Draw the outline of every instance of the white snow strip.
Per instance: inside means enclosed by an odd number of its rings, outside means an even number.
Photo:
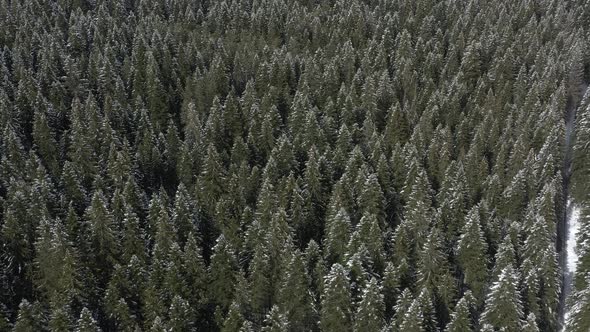
[[[565,278],[565,282],[569,282],[567,289],[571,289],[577,266],[578,260],[578,254],[576,249],[577,245],[577,235],[579,228],[579,221],[580,209],[572,202],[568,200],[568,218],[566,222],[567,233],[566,238],[566,273],[568,277]],[[570,316],[570,306],[566,301],[564,316],[564,322],[566,326]],[[565,325],[564,327],[562,331],[565,331]]]
[[[579,219],[580,209],[574,204],[570,202],[571,208],[569,215],[569,220],[567,221],[568,227],[568,231],[566,243],[567,255],[566,257],[567,261],[567,268],[568,272],[574,274],[576,270],[578,261],[578,255],[576,250],[577,244],[577,235],[579,227]]]

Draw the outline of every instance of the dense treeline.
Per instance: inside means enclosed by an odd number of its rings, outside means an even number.
[[[577,108],[573,179],[576,200],[590,202],[590,93],[585,92],[590,78],[590,0],[479,1],[295,0],[159,1],[1,0],[0,11],[0,331],[400,331],[557,331],[561,289],[560,236],[567,192],[563,191],[566,142],[565,110]],[[585,207],[579,248],[581,261],[575,281],[575,298],[569,331],[587,331],[590,323],[590,204]]]

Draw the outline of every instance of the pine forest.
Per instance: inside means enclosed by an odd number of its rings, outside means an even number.
[[[0,332],[98,331],[327,332],[589,332],[590,323],[590,0],[0,0]]]

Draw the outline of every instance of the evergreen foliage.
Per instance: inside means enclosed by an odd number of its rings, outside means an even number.
[[[0,1],[0,322],[0,331],[539,331],[558,331],[565,302],[570,313],[564,327],[573,332],[590,330],[590,56],[590,6],[587,0],[557,1],[307,0],[37,1]],[[577,252],[579,259],[570,299],[562,299],[564,214],[569,199],[580,208]]]

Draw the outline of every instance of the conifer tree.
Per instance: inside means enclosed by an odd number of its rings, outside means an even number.
[[[145,261],[146,258],[146,245],[145,236],[142,231],[139,218],[131,206],[125,204],[126,206],[123,221],[123,226],[121,238],[122,256],[123,261],[129,261],[133,255]]]
[[[324,331],[350,331],[352,326],[351,323],[351,297],[349,280],[345,268],[336,262],[332,267],[330,272],[325,278],[325,287],[322,295],[320,327]]]
[[[396,301],[399,296],[401,292],[401,277],[399,271],[399,269],[395,267],[393,263],[388,262],[386,266],[384,271],[383,282],[383,291],[384,299],[385,317],[386,319],[391,318]]]
[[[351,223],[347,213],[342,207],[334,217],[334,218],[328,221],[326,233],[326,241],[325,248],[328,262],[343,262],[344,255],[346,251],[346,245],[349,240]]]
[[[87,241],[91,251],[87,253],[91,259],[88,263],[98,279],[99,287],[105,286],[113,266],[117,262],[117,258],[119,254],[119,243],[117,239],[117,233],[114,227],[112,216],[108,209],[106,201],[101,191],[98,191],[94,193],[90,206],[86,210],[85,217],[88,227],[89,232]]]
[[[191,309],[188,302],[178,295],[176,295],[172,300],[171,305],[169,311],[169,317],[168,329],[175,331],[190,331],[193,327],[194,323],[192,319]]]
[[[229,306],[234,293],[235,281],[235,275],[237,267],[237,264],[233,248],[228,244],[223,235],[222,235],[217,239],[217,243],[213,249],[213,253],[208,271],[209,279],[211,282],[208,288],[210,299],[223,310],[226,311]]]
[[[265,327],[261,330],[264,332],[280,332],[289,330],[289,322],[284,315],[280,313],[280,309],[276,306],[273,306],[265,320]]]
[[[245,321],[243,315],[242,317],[241,309],[236,302],[233,302],[230,307],[226,318],[221,329],[222,332],[236,332],[240,331],[241,327]]]
[[[380,286],[375,278],[372,278],[363,291],[362,299],[358,306],[354,321],[354,331],[380,331],[383,326],[384,304]]]
[[[576,272],[573,283],[574,288],[581,292],[589,286],[587,275],[590,271],[590,236],[588,236],[588,231],[590,228],[590,209],[586,203],[582,203],[580,207],[578,222],[579,223],[576,241],[577,246],[576,250],[578,254],[578,261],[576,265]]]
[[[187,287],[187,292],[186,297],[192,309],[197,312],[197,315],[200,319],[202,314],[208,299],[207,289],[208,281],[208,275],[204,260],[202,256],[201,249],[198,245],[195,236],[190,232],[187,237],[188,239],[184,248],[182,267],[183,273]]]
[[[271,271],[272,267],[270,262],[271,258],[268,250],[264,246],[260,245],[255,250],[254,256],[251,263],[250,270],[250,283],[248,288],[251,290],[253,315],[255,317],[254,322],[261,322],[268,311],[272,302],[273,297],[272,280]]]
[[[370,174],[368,178],[366,179],[363,190],[360,192],[359,201],[359,206],[363,214],[371,214],[375,216],[379,222],[379,225],[383,225],[384,221],[384,196],[377,178],[376,174]]]
[[[186,243],[188,234],[197,232],[197,222],[196,212],[192,203],[188,192],[184,184],[181,183],[177,189],[174,201],[174,206],[171,218],[172,220],[178,235],[179,244],[182,246]]]
[[[463,278],[464,282],[471,290],[476,298],[483,303],[487,274],[487,259],[486,257],[487,245],[483,237],[480,224],[479,212],[477,208],[473,208],[466,217],[466,221],[461,231],[461,235],[456,247],[457,257],[463,272]]]
[[[536,332],[540,331],[537,325],[535,314],[531,313],[527,316],[525,324],[523,326],[523,331],[530,332]]]
[[[251,332],[255,331],[253,327],[253,326],[252,322],[246,320],[244,322],[239,330],[239,332]]]
[[[85,307],[84,307],[81,312],[80,314],[80,318],[78,319],[75,331],[78,332],[97,332],[101,331],[96,321],[89,310]]]
[[[328,272],[323,259],[321,249],[317,243],[313,240],[310,240],[304,253],[305,258],[305,262],[307,270],[310,275],[310,289],[315,299],[314,304],[319,299],[320,295],[323,290],[324,282],[324,278],[327,273]]]
[[[153,320],[153,322],[150,327],[149,330],[151,332],[164,332],[167,330],[166,325],[162,319],[158,316]]]
[[[47,322],[47,326],[49,329],[49,331],[66,331],[72,329],[72,323],[69,311],[70,311],[68,305],[60,308],[56,307],[52,308],[49,314],[49,321]]]
[[[12,326],[7,316],[7,309],[5,305],[4,304],[0,304],[0,329],[7,330],[5,331],[10,331]]]
[[[281,311],[285,313],[286,318],[289,323],[290,330],[295,331],[307,329],[311,328],[315,326],[314,317],[315,316],[312,298],[310,294],[309,285],[309,279],[303,256],[297,249],[293,254],[290,260],[286,266],[285,272],[282,278],[281,285],[278,295],[277,302]]]
[[[510,237],[506,236],[503,242],[499,246],[496,253],[495,258],[494,256],[495,261],[494,266],[492,272],[493,281],[497,281],[505,268],[512,267],[516,265],[516,255],[515,251],[514,246]]]
[[[58,308],[66,307],[80,295],[79,286],[77,255],[68,238],[61,220],[51,220],[43,219],[40,224],[38,231],[39,237],[36,243],[36,249],[37,253],[35,263],[36,263],[37,283],[40,291],[46,294],[47,298],[53,307]],[[64,311],[63,315],[68,316]]]
[[[437,229],[433,228],[424,245],[424,247],[420,252],[417,267],[417,275],[418,279],[416,285],[428,291],[429,297],[433,294],[437,294],[442,302],[440,305],[442,307],[449,304],[454,294],[456,288],[450,275],[448,264],[442,251],[440,237]]]
[[[46,116],[42,110],[38,110],[35,114],[35,118],[33,128],[33,138],[37,147],[39,154],[43,160],[46,166],[50,171],[52,175],[56,176],[59,170],[57,148],[55,140],[51,132],[51,129],[47,122]]]
[[[481,320],[484,324],[488,324],[496,329],[517,330],[522,328],[523,324],[523,315],[522,306],[518,289],[518,278],[514,269],[510,264],[501,271],[498,281],[492,284],[490,291],[486,298],[485,305],[485,310],[483,311]]]
[[[218,152],[212,144],[207,147],[207,153],[201,174],[199,175],[198,184],[199,201],[209,216],[213,215],[217,199],[218,199],[223,192],[224,187],[223,182],[225,176],[225,172]]]
[[[556,255],[550,233],[547,228],[547,223],[541,215],[537,215],[534,211],[529,211],[526,217],[528,226],[530,233],[526,239],[523,250],[523,263],[521,268],[525,279],[526,289],[526,301],[529,311],[538,318],[542,325],[554,328],[556,323],[553,312],[558,304],[558,271]],[[531,204],[531,209],[536,209],[535,204]]]
[[[470,309],[466,299],[462,297],[457,304],[451,316],[451,320],[449,324],[445,327],[445,332],[457,332],[464,331],[466,332],[473,331],[473,328],[470,315]]]
[[[590,326],[590,321],[587,314],[588,310],[590,307],[590,288],[586,287],[585,289],[578,291],[572,299],[571,315],[566,323],[567,329],[573,331],[582,331],[587,330]],[[590,274],[587,274],[586,278],[589,285],[590,283]]]
[[[588,192],[590,185],[587,179],[590,172],[588,157],[588,152],[590,148],[588,144],[590,140],[590,94],[587,92],[580,107],[576,113],[575,134],[575,142],[573,148],[573,159],[572,164],[575,169],[572,175],[573,192],[576,199],[585,199],[584,195]]]
[[[437,331],[439,324],[437,318],[437,313],[435,308],[433,304],[433,296],[431,292],[427,288],[423,288],[420,293],[417,299],[416,299],[420,305],[423,319],[422,325],[425,330],[432,331]]]
[[[411,303],[409,307],[403,316],[403,319],[399,327],[401,331],[420,332],[427,331],[423,325],[424,318],[421,306],[417,299],[414,299]]]
[[[35,331],[42,330],[44,323],[40,315],[39,309],[36,304],[31,304],[25,299],[23,299],[19,306],[17,319],[12,331],[15,332]]]
[[[357,225],[357,228],[351,237],[348,247],[348,255],[352,254],[359,251],[361,246],[364,246],[368,253],[376,271],[381,271],[383,266],[384,255],[382,233],[375,215],[369,214],[365,214]]]

